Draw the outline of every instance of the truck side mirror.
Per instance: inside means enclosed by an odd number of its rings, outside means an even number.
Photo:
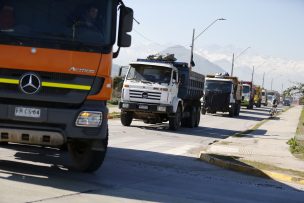
[[[131,35],[127,34],[132,31],[133,25],[133,16],[134,14],[133,9],[130,8],[125,6],[121,6],[120,9],[119,29],[118,34],[118,47],[130,47],[131,45]]]

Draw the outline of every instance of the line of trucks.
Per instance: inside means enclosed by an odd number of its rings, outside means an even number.
[[[138,59],[130,64],[123,85],[119,107],[121,110],[121,123],[125,126],[130,126],[134,118],[135,119],[143,120],[144,123],[153,124],[165,122],[169,121],[169,129],[176,130],[181,127],[198,127],[200,120],[200,113],[204,114],[209,113],[214,114],[218,112],[227,112],[230,117],[237,117],[240,113],[241,105],[253,110],[253,106],[259,107],[268,105],[268,100],[271,99],[268,95],[274,95],[278,92],[269,92],[259,86],[255,86],[252,81],[241,81],[236,77],[229,76],[228,72],[205,76],[191,70],[187,63],[181,62],[177,62],[173,54],[164,56],[158,55],[154,55],[150,56],[145,59]]]

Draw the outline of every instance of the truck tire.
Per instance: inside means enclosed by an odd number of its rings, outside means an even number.
[[[170,130],[174,130],[174,131],[179,129],[181,125],[182,112],[180,111],[182,111],[180,106],[178,106],[177,110],[174,117],[170,117],[169,120],[169,128]]]
[[[201,114],[204,115],[208,112],[207,111],[203,106],[201,109]]]
[[[192,128],[196,127],[197,119],[197,108],[194,106],[192,106],[190,110],[190,117],[186,120],[188,120],[188,127],[191,128]]]
[[[234,117],[235,113],[236,105],[234,104],[232,104],[231,108],[229,110],[229,115],[230,117]]]
[[[123,126],[130,126],[132,122],[133,118],[133,113],[131,112],[127,112],[121,111],[121,122]]]
[[[201,110],[200,106],[198,106],[196,112],[196,116],[197,116],[196,120],[195,127],[198,127],[200,122],[200,119],[201,115],[200,114]]]
[[[102,164],[104,160],[106,154],[108,143],[108,135],[107,138],[102,141],[102,142],[104,146],[104,150],[102,151],[92,149],[92,141],[82,140],[73,140],[69,143],[68,144],[68,151],[71,158],[74,164],[74,168],[78,171],[85,172],[93,172],[97,170]]]
[[[240,102],[237,106],[236,111],[236,115],[234,115],[238,117],[240,114],[241,109],[241,105]]]

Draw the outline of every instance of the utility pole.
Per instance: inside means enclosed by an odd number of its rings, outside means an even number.
[[[232,62],[231,75],[232,76],[233,76],[234,66],[234,54],[233,52]]]
[[[271,90],[274,90],[272,89],[273,85],[273,79],[272,77],[271,84]]]
[[[254,74],[255,69],[253,65],[252,75],[252,79],[251,81],[253,84]]]
[[[264,88],[265,75],[265,71],[263,74],[262,89],[263,88]]]
[[[195,29],[193,29],[192,43],[191,46],[191,55],[189,67],[191,71],[193,69],[191,68],[195,66],[195,64],[193,59],[194,41],[198,38],[207,30],[214,24],[218,21],[222,21],[227,19],[221,18],[219,18],[215,20],[202,31],[195,37]]]
[[[192,69],[192,67],[196,65],[195,64],[193,58],[194,43],[195,37],[195,29],[193,29],[193,34],[192,38],[191,51],[190,64],[189,68],[190,68],[191,71]]]
[[[239,57],[245,52],[252,47],[247,47],[247,48],[243,50],[240,54],[235,57],[233,52],[232,65],[231,72],[231,76],[233,76],[234,68],[234,64],[236,59]]]

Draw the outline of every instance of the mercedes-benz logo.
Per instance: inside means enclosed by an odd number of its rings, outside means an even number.
[[[19,85],[22,92],[26,94],[34,94],[39,91],[39,90],[41,86],[41,82],[39,78],[36,74],[30,73],[23,75],[21,79],[20,78],[20,83]]]
[[[145,99],[149,98],[148,97],[148,93],[147,92],[143,92],[142,94],[142,98]]]

